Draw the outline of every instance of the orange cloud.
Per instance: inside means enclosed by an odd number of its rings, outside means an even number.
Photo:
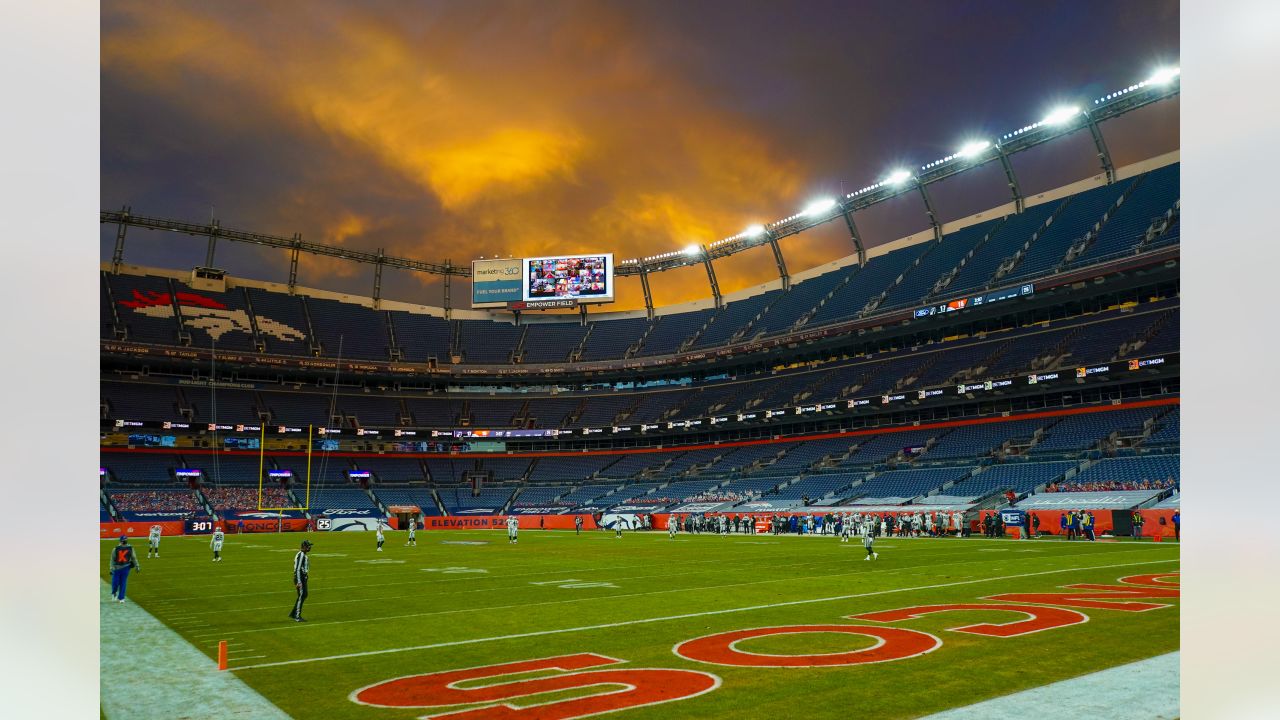
[[[650,255],[735,234],[750,223],[777,217],[796,204],[806,169],[787,157],[752,123],[711,102],[704,91],[667,66],[661,50],[650,48],[616,9],[587,4],[539,34],[540,7],[514,7],[475,35],[494,35],[491,43],[438,29],[428,37],[355,6],[342,6],[341,21],[325,21],[323,12],[303,17],[282,38],[279,17],[269,6],[224,7],[123,2],[104,7],[103,73],[160,103],[201,103],[201,112],[217,126],[235,126],[252,135],[255,123],[291,137],[309,153],[340,154],[378,179],[380,206],[353,192],[336,192],[334,179],[280,189],[280,196],[244,198],[267,228],[292,227],[323,242],[459,264],[482,255],[528,255],[591,250],[614,252],[620,258]],[[749,263],[720,278],[724,292],[773,278],[772,262]],[[320,258],[306,258],[309,285],[362,272],[355,264]],[[454,6],[437,9],[439,27],[476,27],[475,10]],[[665,303],[707,296],[706,284],[683,282],[664,289]],[[209,83],[215,89],[192,98],[191,79]],[[235,176],[215,179],[235,188]],[[637,297],[617,308],[641,304]]]

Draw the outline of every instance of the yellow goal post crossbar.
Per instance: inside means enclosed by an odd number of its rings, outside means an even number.
[[[265,432],[266,424],[263,423],[261,430],[259,460],[258,511],[273,511],[277,512],[290,511],[300,511],[307,512],[310,508],[310,485],[312,450],[312,439],[313,425],[308,425],[307,448],[307,465],[305,483],[305,501],[303,506],[297,507],[263,507],[263,501],[265,458]]]

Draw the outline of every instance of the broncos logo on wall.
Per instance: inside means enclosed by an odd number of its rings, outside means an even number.
[[[174,298],[169,294],[150,291],[144,293],[134,289],[133,300],[121,300],[119,304],[145,316],[163,319],[172,319],[175,315],[173,304],[175,299],[178,305],[182,307],[183,320],[187,326],[204,330],[216,341],[226,334],[232,332],[252,333],[252,324],[247,312],[243,310],[233,310],[216,300],[193,293],[178,292]],[[286,324],[258,314],[257,323],[259,332],[284,341],[301,341],[305,339],[305,333]]]

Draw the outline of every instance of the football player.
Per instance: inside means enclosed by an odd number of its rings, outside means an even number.
[[[507,526],[509,541],[509,543],[514,544],[518,543],[518,521],[516,517],[512,515],[507,517]]]
[[[213,553],[213,562],[220,562],[221,558],[220,554],[224,540],[224,533],[221,526],[216,526],[212,536],[210,546]]]
[[[154,557],[158,558],[159,554],[159,545],[162,534],[162,530],[161,526],[157,524],[150,527],[148,539],[148,558]]]

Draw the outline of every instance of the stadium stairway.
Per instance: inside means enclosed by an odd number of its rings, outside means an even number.
[[[301,308],[307,329],[307,336],[310,353],[314,356],[319,357],[323,354],[324,350],[315,330],[315,324],[312,318],[312,314],[304,296],[296,296]]]
[[[971,228],[965,228],[980,235],[959,258],[955,258],[954,254],[959,251],[964,251],[964,245],[960,244],[944,253],[939,253],[936,261],[951,260],[953,265],[946,271],[937,276],[930,288],[917,298],[916,302],[927,303],[944,292],[969,263],[1005,225],[1010,217],[1006,216]],[[955,236],[964,230],[948,234],[954,244],[956,241]],[[918,283],[925,278],[918,278],[912,283]],[[905,294],[905,287],[898,292]],[[904,300],[902,304],[911,304]],[[944,242],[948,239],[944,236]]]

